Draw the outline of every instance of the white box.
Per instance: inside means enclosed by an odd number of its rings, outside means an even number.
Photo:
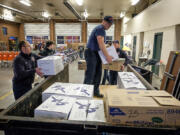
[[[112,46],[111,46],[107,48],[106,48],[109,55],[113,57],[112,61],[114,61],[118,59],[119,57],[115,48],[113,44]],[[108,63],[105,56],[104,55],[102,51],[97,52],[99,53],[101,60],[103,64],[108,64]]]
[[[128,79],[133,78],[131,79],[137,78],[134,74],[133,72],[118,72],[118,77],[125,79]]]
[[[46,89],[42,94],[42,101],[44,101],[50,97],[52,95],[58,95],[63,96],[74,97],[78,99],[92,99],[93,97],[94,91],[94,87],[93,85],[79,84],[65,83],[55,82],[55,83]]]
[[[70,89],[70,84],[66,83],[55,82],[54,84],[53,84],[45,90],[42,94],[42,101],[44,101],[49,98],[49,97],[53,95],[64,96],[68,95],[70,92],[71,94]]]
[[[54,118],[56,118],[67,119],[74,103],[77,100],[74,98],[68,97],[56,96],[52,96],[49,98],[38,107],[35,109],[35,113],[34,116],[37,117]]]
[[[120,72],[119,71],[118,76],[117,82],[118,88],[125,89],[140,90],[145,90],[147,89],[135,75],[131,72]]]
[[[88,101],[89,100],[76,100],[76,101],[73,106],[69,117],[69,120],[85,121],[86,121],[87,114],[88,104],[89,106]]]
[[[103,100],[89,100],[89,106],[88,110],[87,119],[85,120],[90,121],[105,122],[106,122],[104,111],[104,107]]]
[[[77,98],[80,99],[92,99],[93,98],[94,90],[94,86],[93,85],[79,84],[71,84],[71,90],[73,94],[71,94],[69,95]],[[74,92],[75,91],[77,92]]]
[[[37,61],[38,66],[41,70],[44,75],[55,75],[64,69],[63,60],[61,56],[50,56],[43,58]]]

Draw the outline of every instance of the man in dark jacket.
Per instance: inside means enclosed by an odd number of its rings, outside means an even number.
[[[31,89],[32,89],[32,84],[34,81],[35,73],[42,77],[43,76],[42,73],[39,68],[37,68],[36,60],[40,58],[36,55],[31,53],[31,47],[29,43],[24,41],[21,41],[18,46],[20,51],[20,53],[15,59],[13,63],[13,68],[14,76],[12,80],[13,84],[13,88],[14,96],[16,100],[27,92]]]
[[[55,54],[55,53],[54,49],[53,51],[54,45],[53,41],[48,41],[47,40],[46,45],[43,51],[39,53],[41,56],[49,56]]]
[[[124,70],[124,66],[128,66],[126,65],[130,63],[130,61],[126,53],[125,51],[124,53],[124,51],[120,49],[119,41],[118,40],[114,40],[116,41],[113,41],[113,44],[116,49],[116,50],[118,54],[119,58],[125,58],[125,62],[123,66],[121,68],[122,72]],[[111,71],[111,69],[109,74],[110,76],[110,85],[116,85],[117,84],[117,80],[118,72],[116,71]]]

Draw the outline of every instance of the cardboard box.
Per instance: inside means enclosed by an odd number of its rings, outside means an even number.
[[[102,64],[102,69],[106,69],[114,71],[120,71],[121,70],[121,66],[124,64],[125,60],[124,58],[121,58],[117,59],[118,60],[112,62],[112,64]],[[78,69],[81,70],[86,70],[86,61],[84,60],[79,60],[78,63]]]
[[[109,55],[113,57],[112,61],[114,61],[118,59],[119,57],[115,48],[113,44],[112,46],[106,48]],[[100,57],[102,62],[102,64],[108,64],[108,63],[105,56],[104,55],[101,49],[100,51],[98,51]]]
[[[72,48],[74,50],[78,50],[79,48],[79,46],[84,46],[85,49],[86,47],[86,43],[70,43],[66,46],[69,48]]]
[[[117,80],[118,88],[123,89],[132,89],[145,90],[147,89],[135,75],[131,72],[127,72],[123,73],[124,72],[120,72],[119,71]]]
[[[88,100],[76,100],[76,101],[73,106],[68,120],[73,120],[82,121],[86,121],[87,111],[88,107],[89,103],[88,105]]]
[[[118,59],[114,61],[110,64],[102,64],[102,68],[105,69],[111,70],[114,71],[121,71],[121,66],[124,64],[125,60],[124,58],[118,58]]]
[[[147,91],[139,91],[133,90],[135,91],[123,90],[115,90],[111,91],[107,91],[106,96],[106,112],[109,123],[110,122],[114,124],[118,124],[123,125],[147,127],[162,126],[168,126],[172,127],[180,126],[180,102],[167,93],[165,92],[159,91],[148,91],[148,93],[145,92]],[[159,92],[161,93],[156,94]]]
[[[41,70],[44,75],[55,75],[64,69],[64,67],[63,60],[61,56],[49,56],[38,60],[37,63],[38,66]]]
[[[50,96],[55,95],[63,96],[72,97],[79,99],[92,99],[94,95],[93,96],[94,92],[94,86],[92,85],[80,84],[64,83],[56,82],[53,84],[45,90],[42,94],[42,101],[44,101],[50,97]]]
[[[78,63],[78,70],[86,70],[86,61],[84,60],[79,60]]]
[[[56,96],[52,96],[49,98],[38,107],[35,109],[34,116],[37,117],[50,118],[54,118],[67,119],[71,110],[71,109],[73,105],[76,100],[75,98],[68,97]]]
[[[102,122],[106,122],[104,111],[104,105],[103,100],[89,100],[89,105],[87,117],[87,121],[91,121]]]

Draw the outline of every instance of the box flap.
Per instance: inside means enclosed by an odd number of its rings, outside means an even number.
[[[176,99],[172,97],[153,97],[160,105],[165,106],[180,106],[180,101],[179,101]]]
[[[146,90],[148,91],[143,91],[142,96],[146,96],[157,97],[172,97],[172,95],[171,95],[167,92],[163,90]]]
[[[159,106],[154,100],[152,97],[146,97],[138,96],[134,96],[126,94],[122,95],[124,94],[114,93],[116,92],[112,92],[108,94],[107,97],[107,101],[109,106],[113,106],[115,107],[120,106],[139,107],[143,107],[141,106],[148,107],[159,107]]]

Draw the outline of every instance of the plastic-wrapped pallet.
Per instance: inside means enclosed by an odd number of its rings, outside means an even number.
[[[90,121],[105,122],[106,122],[104,111],[104,107],[103,100],[89,100],[89,106],[88,110],[87,119],[85,120]]]
[[[80,99],[92,99],[93,97],[94,86],[92,85],[79,84],[63,83],[57,82],[55,83],[46,89],[42,94],[42,101],[44,101],[52,95],[57,95],[73,97]]]
[[[34,116],[37,117],[54,118],[68,119],[69,114],[72,108],[72,107],[76,100],[75,98],[68,97],[56,96],[52,96],[49,98],[39,106],[35,109]]]
[[[38,60],[37,63],[39,68],[41,68],[41,72],[42,71],[44,75],[55,75],[64,69],[63,58],[60,56],[49,56]]]
[[[88,100],[76,100],[76,101],[73,106],[69,117],[69,120],[85,121],[86,121],[87,111],[88,107],[89,103],[88,105]]]
[[[118,88],[124,89],[128,89],[141,90],[146,90],[146,88],[136,76],[131,72],[119,72],[118,74],[117,85],[118,83]]]

